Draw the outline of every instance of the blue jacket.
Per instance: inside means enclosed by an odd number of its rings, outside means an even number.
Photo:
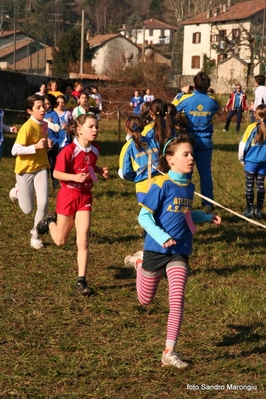
[[[184,113],[189,123],[187,128],[187,132],[194,136],[205,137],[211,137],[213,133],[213,116],[217,113],[220,108],[219,104],[214,97],[204,93],[201,93],[196,90],[192,91],[194,92],[188,94],[184,94],[178,98],[175,98],[172,103],[176,106],[177,111]]]
[[[239,160],[244,163],[250,162],[251,163],[262,164],[266,164],[266,140],[261,143],[255,142],[255,139],[260,123],[256,123],[249,124],[239,144],[239,148],[238,155]],[[263,123],[265,122],[260,122]]]

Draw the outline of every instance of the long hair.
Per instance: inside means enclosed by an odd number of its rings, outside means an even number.
[[[186,133],[179,133],[177,137],[173,137],[166,140],[164,146],[160,155],[159,164],[159,168],[162,172],[167,173],[170,169],[169,163],[168,162],[166,158],[167,154],[169,156],[173,156],[176,150],[181,143],[187,143],[191,144],[192,148],[194,145],[194,138],[190,135]]]
[[[167,114],[167,105],[163,100],[159,99],[154,99],[150,104],[150,109],[151,115],[154,121],[154,125],[153,126],[155,133],[155,139],[159,144],[160,148],[162,148],[164,144],[164,142],[166,138],[171,136],[169,125],[169,121],[165,119],[165,118]]]
[[[135,145],[138,150],[140,149],[141,137],[141,132],[143,131],[144,127],[144,123],[142,117],[138,115],[133,115],[129,117],[126,122],[126,127],[130,132],[132,135],[132,140],[134,141]]]
[[[266,105],[264,104],[262,104],[258,106],[255,111],[255,119],[260,119],[260,123],[259,121],[256,126],[257,128],[257,132],[254,140],[256,144],[257,143],[258,143],[262,144],[266,139]]]

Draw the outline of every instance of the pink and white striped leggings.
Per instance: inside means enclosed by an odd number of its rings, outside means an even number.
[[[188,266],[185,262],[179,261],[171,261],[166,267],[166,272],[169,288],[169,306],[170,308],[168,318],[167,328],[166,347],[170,346],[175,347],[178,337],[183,316],[184,306],[184,293],[188,275]],[[151,303],[155,296],[161,279],[164,272],[164,268],[160,269],[157,271],[146,271],[140,265],[137,269],[137,283],[136,283],[139,302],[143,305],[147,305]]]

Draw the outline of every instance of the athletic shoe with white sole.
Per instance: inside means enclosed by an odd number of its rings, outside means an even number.
[[[178,368],[186,368],[188,365],[188,363],[183,361],[176,352],[172,351],[173,352],[163,352],[163,354],[161,360],[163,366],[172,366]]]
[[[32,236],[31,239],[30,244],[32,248],[33,246],[33,248],[38,250],[39,249],[43,248],[44,246],[41,240],[38,238]]]
[[[142,262],[143,258],[143,250],[141,250],[135,253],[136,254],[126,256],[124,260],[124,263],[127,268],[134,268],[136,269],[139,263]]]
[[[18,201],[18,188],[16,183],[15,187],[10,190],[9,194],[10,200],[14,203]]]

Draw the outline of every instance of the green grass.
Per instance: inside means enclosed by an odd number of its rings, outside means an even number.
[[[185,312],[178,347],[184,359],[191,363],[186,371],[160,367],[160,359],[165,341],[168,306],[167,280],[162,280],[154,303],[147,308],[138,304],[135,288],[135,272],[124,267],[123,260],[126,255],[142,247],[141,229],[137,222],[138,208],[133,184],[121,180],[117,177],[118,155],[123,144],[117,141],[117,121],[102,121],[99,140],[102,149],[99,164],[109,166],[110,178],[107,182],[100,180],[94,187],[93,222],[90,238],[90,259],[87,278],[98,294],[88,299],[75,295],[74,288],[77,273],[75,235],[74,229],[65,248],[56,248],[49,236],[45,236],[46,248],[37,252],[29,246],[33,217],[22,214],[17,204],[12,204],[7,196],[14,183],[14,158],[9,154],[15,135],[6,134],[4,157],[1,162],[0,177],[1,212],[0,223],[1,250],[0,255],[1,276],[0,293],[0,398],[37,399],[78,399],[82,398],[103,399],[236,398],[266,398],[266,367],[265,230],[240,219],[217,207],[215,211],[223,217],[222,226],[199,225],[194,240],[194,251],[190,261],[190,275],[186,289]],[[240,136],[234,133],[234,124],[229,132],[222,133],[222,124],[216,124],[214,138],[213,173],[216,202],[241,213],[245,207],[243,169],[237,159],[237,149]],[[256,390],[228,390],[227,384],[257,386]],[[56,194],[51,189],[49,210],[54,210]],[[226,387],[215,390],[207,385],[222,385]],[[197,171],[193,179],[199,192]],[[200,207],[200,199],[195,197],[195,208]],[[9,124],[11,116],[7,115],[4,123]]]

